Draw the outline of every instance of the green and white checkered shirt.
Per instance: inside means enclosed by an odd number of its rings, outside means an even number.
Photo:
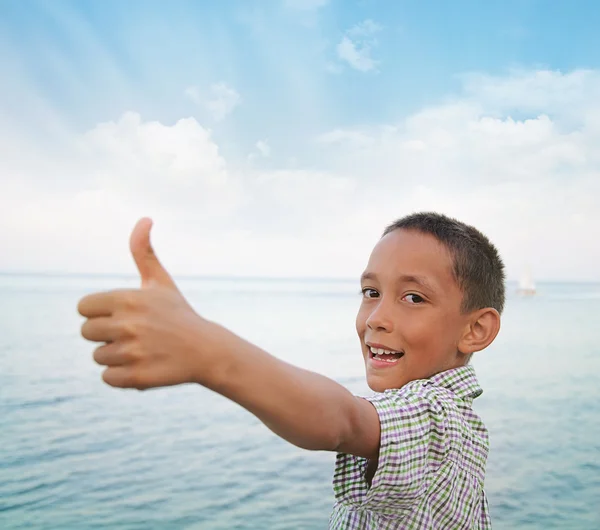
[[[377,470],[369,487],[365,479],[368,459],[345,454],[337,454],[333,484],[336,501],[330,521],[330,530],[390,530],[394,529],[487,530],[491,528],[487,499],[484,490],[485,469],[489,448],[488,432],[481,420],[472,410],[472,401],[482,393],[472,366],[468,365],[440,373],[428,379],[412,381],[400,389],[392,389],[368,398],[379,414],[381,429],[380,451]]]

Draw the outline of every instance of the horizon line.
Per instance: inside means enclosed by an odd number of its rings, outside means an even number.
[[[329,282],[360,282],[360,276],[352,277],[296,276],[257,276],[206,274],[172,274],[173,279],[190,280],[221,280],[270,281],[306,281]],[[123,278],[134,279],[140,276],[136,273],[102,272],[93,272],[45,271],[30,271],[0,270],[0,276],[35,276],[58,277],[88,277],[105,278]],[[534,282],[538,284],[551,283],[579,284],[577,283],[600,283],[600,279],[570,279],[555,278],[551,279],[539,279]],[[519,278],[507,278],[506,283],[519,283]]]

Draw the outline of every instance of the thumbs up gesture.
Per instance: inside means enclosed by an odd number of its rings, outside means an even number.
[[[90,341],[104,343],[94,350],[93,357],[97,363],[107,367],[102,376],[106,383],[115,387],[145,389],[198,381],[197,373],[204,371],[202,358],[207,358],[206,348],[201,348],[202,344],[208,344],[212,324],[198,315],[187,302],[168,273],[155,254],[150,241],[151,219],[143,218],[138,221],[130,237],[130,249],[141,277],[141,289],[125,289],[91,294],[81,299],[78,305],[78,312],[87,319],[80,330],[83,337]]]

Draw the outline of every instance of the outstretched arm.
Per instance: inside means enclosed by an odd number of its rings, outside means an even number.
[[[376,458],[379,444],[379,420],[375,408],[367,401],[353,395],[345,388],[334,381],[319,374],[290,365],[268,354],[254,345],[219,327],[213,336],[216,341],[215,348],[225,358],[219,373],[212,381],[203,381],[199,377],[201,383],[241,405],[255,415],[276,434],[297,446],[307,449],[337,451],[370,458]]]
[[[119,290],[94,294],[84,297],[77,306],[80,314],[87,318],[82,327],[82,335],[88,340],[105,343],[93,351],[96,362],[107,367],[102,377],[110,386],[143,389],[187,383],[198,383],[238,403],[256,416],[276,434],[293,444],[306,449],[337,451],[373,459],[377,459],[380,432],[378,414],[370,403],[353,395],[341,385],[323,376],[285,363],[219,325],[204,319],[191,308],[155,255],[150,242],[151,221],[143,218],[136,226],[131,237],[131,250],[142,279],[141,290]]]

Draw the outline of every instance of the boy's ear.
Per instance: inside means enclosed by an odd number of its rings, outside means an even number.
[[[493,308],[484,308],[472,313],[469,319],[467,327],[458,345],[458,350],[464,354],[470,354],[484,349],[491,344],[498,334],[500,327],[500,316],[497,310]]]

